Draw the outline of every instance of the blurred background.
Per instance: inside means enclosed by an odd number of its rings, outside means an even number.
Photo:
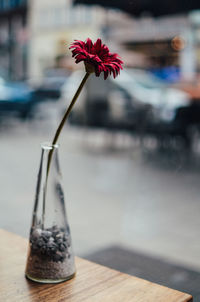
[[[0,219],[0,227],[28,237],[31,219],[40,154],[40,144],[44,141],[51,141],[56,128],[84,73],[83,64],[75,65],[68,47],[74,39],[84,40],[89,37],[94,40],[100,37],[109,47],[111,51],[119,53],[125,64],[120,76],[114,80],[110,77],[106,82],[101,78],[91,77],[72,112],[60,138],[60,153],[66,198],[66,204],[71,227],[75,253],[94,261],[179,290],[186,291],[194,295],[196,302],[200,299],[200,117],[200,3],[196,0],[185,1],[173,0],[162,3],[156,0],[106,0],[0,0],[0,176],[1,180]]]

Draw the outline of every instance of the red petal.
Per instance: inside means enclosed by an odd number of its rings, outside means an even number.
[[[110,53],[108,47],[104,44],[102,42],[100,38],[93,44],[90,38],[89,38],[84,42],[79,40],[75,40],[70,46],[69,48],[72,49],[72,56],[75,57],[76,63],[78,63],[82,61],[84,61],[94,66],[96,76],[100,76],[101,72],[104,72],[104,79],[106,79],[107,78],[109,74],[113,74],[114,79],[120,72],[120,69],[124,69],[122,67],[123,62],[116,53]]]

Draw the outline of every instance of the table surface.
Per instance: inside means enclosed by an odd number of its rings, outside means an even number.
[[[77,273],[74,279],[58,284],[40,284],[27,280],[24,276],[27,248],[28,244],[27,240],[19,236],[0,229],[0,236],[1,240],[0,247],[0,301],[5,302],[55,302],[63,302],[67,301],[74,302],[147,302],[181,302],[192,301],[192,296],[181,292],[177,291],[131,276],[85,260],[80,258],[76,257],[76,261]]]

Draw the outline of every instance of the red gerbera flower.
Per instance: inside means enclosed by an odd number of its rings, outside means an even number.
[[[124,69],[122,67],[123,61],[119,59],[118,54],[114,53],[110,53],[108,48],[104,43],[103,45],[101,39],[97,39],[97,40],[93,45],[93,43],[89,37],[86,41],[86,42],[78,40],[75,40],[75,42],[71,44],[70,49],[74,49],[72,51],[72,56],[75,57],[76,61],[74,62],[78,63],[82,61],[84,61],[87,70],[89,69],[95,72],[96,76],[100,76],[101,72],[104,72],[104,79],[106,79],[107,78],[109,74],[113,74],[114,79],[120,72],[120,69]]]

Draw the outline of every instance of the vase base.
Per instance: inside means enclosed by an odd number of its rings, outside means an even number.
[[[65,278],[59,279],[42,279],[31,277],[30,275],[26,274],[25,273],[26,278],[30,280],[38,283],[49,284],[54,284],[64,282],[70,280],[75,277],[76,273],[73,273],[73,274]]]

